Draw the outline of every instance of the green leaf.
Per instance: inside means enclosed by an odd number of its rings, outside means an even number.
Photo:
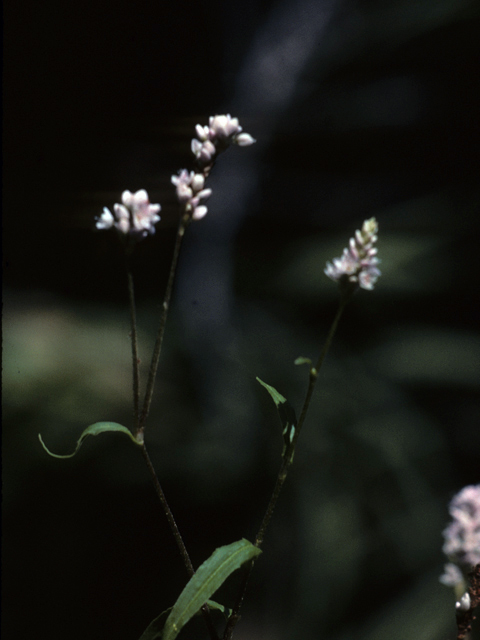
[[[256,377],[257,381],[266,388],[276,405],[282,426],[283,431],[284,445],[282,453],[282,457],[286,455],[294,438],[297,421],[295,411],[291,404],[273,387],[264,382],[260,378]],[[289,452],[290,462],[293,458],[293,451]]]
[[[231,574],[244,563],[258,556],[262,552],[247,540],[243,539],[228,545],[217,548],[213,553],[198,569],[189,581],[180,595],[166,621],[161,640],[174,640],[185,625],[200,609]],[[145,638],[142,636],[141,640],[154,640],[155,636]]]
[[[143,443],[143,439],[137,440],[129,429],[117,423],[111,422],[98,422],[91,425],[84,430],[79,439],[73,453],[65,455],[60,455],[52,453],[46,446],[40,434],[38,434],[40,442],[45,450],[50,456],[61,459],[71,458],[76,454],[84,440],[88,435],[95,436],[104,432],[119,432],[124,433],[129,436],[134,443],[141,446]]]

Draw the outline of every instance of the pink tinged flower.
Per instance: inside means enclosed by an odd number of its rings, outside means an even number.
[[[111,228],[116,220],[113,215],[107,207],[104,207],[102,214],[97,218],[96,224],[96,228],[100,230],[107,229]]]
[[[123,205],[118,203],[114,205],[114,210],[116,217],[115,227],[122,233],[127,234],[130,230],[130,215],[128,209]]]
[[[181,204],[189,201],[193,196],[193,191],[190,185],[192,181],[193,176],[193,172],[190,173],[185,169],[180,172],[178,176],[173,175],[171,178],[171,182],[176,186],[176,190],[177,198]]]
[[[201,164],[207,164],[211,163],[214,156],[216,152],[216,148],[214,144],[209,140],[202,142],[196,139],[192,139],[191,146],[192,152]]]
[[[197,136],[199,140],[199,141],[204,142],[208,139],[209,134],[209,130],[210,131],[208,126],[202,126],[198,124],[197,124],[195,128]]]
[[[202,218],[207,214],[208,210],[206,206],[198,206],[193,210],[192,219],[197,220],[201,219]]]
[[[195,191],[200,191],[203,189],[205,182],[205,176],[200,173],[196,173],[198,174],[194,174],[191,180],[192,189]]]
[[[372,290],[377,280],[381,273],[377,266],[380,262],[376,255],[378,250],[373,246],[377,239],[378,225],[375,218],[371,218],[363,223],[362,229],[356,231],[355,238],[350,239],[348,248],[345,248],[341,257],[333,259],[332,263],[327,262],[324,272],[331,279],[338,282],[340,286],[345,286],[356,285],[367,290]]]
[[[255,143],[256,141],[250,134],[246,133],[241,133],[234,138],[234,143],[241,147],[249,146]]]

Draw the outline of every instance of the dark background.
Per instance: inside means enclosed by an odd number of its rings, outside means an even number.
[[[323,275],[324,262],[338,255],[365,218],[377,216],[382,275],[374,292],[359,291],[350,303],[324,367],[293,466],[252,580],[237,635],[239,639],[445,639],[454,637],[454,594],[437,581],[442,570],[441,533],[448,521],[448,501],[462,486],[480,482],[478,244],[479,222],[479,6],[471,0],[208,2],[154,2],[5,3],[4,66],[4,129],[3,630],[6,638],[136,639],[155,615],[172,605],[187,579],[140,457],[120,435],[87,440],[77,457],[64,462],[46,457],[37,440],[38,431],[54,451],[69,452],[85,426],[105,418],[131,425],[128,317],[122,257],[113,232],[94,232],[94,217],[119,200],[122,190],[146,188],[163,213],[155,235],[140,243],[134,257],[142,365],[147,367],[173,246],[178,215],[170,174],[191,165],[189,146],[196,125],[216,113],[232,113],[258,141],[254,147],[228,150],[208,180],[213,190],[207,217],[189,229],[183,250],[147,438],[150,452],[196,566],[218,546],[255,534],[275,478],[282,444],[273,404],[254,378],[259,376],[289,398],[299,411],[306,384],[307,370],[292,364],[298,355],[316,358],[337,307],[337,287]],[[216,598],[229,606],[235,594],[234,576]],[[206,636],[201,620],[183,631],[185,638]]]

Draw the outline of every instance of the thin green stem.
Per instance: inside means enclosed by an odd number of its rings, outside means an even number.
[[[195,571],[179,529],[161,486],[157,475],[146,448],[145,444],[143,444],[141,450],[149,472],[152,479],[155,490],[162,506],[179,551],[188,574],[190,578],[194,575]],[[205,604],[202,608],[202,613],[204,617],[210,636],[212,640],[219,640],[218,635],[211,618],[209,607]]]
[[[178,259],[185,231],[191,219],[189,215],[183,215],[180,221],[177,233],[174,251],[162,308],[160,322],[150,366],[145,396],[141,414],[139,420],[138,427],[138,431],[143,431],[150,408],[162,345],[169,308]]]
[[[309,382],[304,402],[291,444],[284,453],[273,491],[259,529],[254,543],[257,548],[261,546],[276,505],[293,461],[293,455],[297,441],[308,411],[320,368],[324,361],[331,344],[339,322],[345,307],[351,295],[350,291],[342,296],[338,309],[315,367],[311,366],[309,373]],[[234,628],[240,617],[239,613],[242,605],[251,573],[255,562],[251,561],[245,568],[238,596],[229,619],[222,640],[231,640]]]
[[[126,255],[126,265],[128,288],[130,313],[131,329],[132,360],[133,372],[133,393],[134,415],[134,433],[138,433],[139,423],[139,398],[140,394],[139,387],[139,368],[138,345],[135,302],[133,277],[128,258]]]
[[[340,319],[350,296],[344,296],[341,300],[338,309],[315,367],[311,367],[309,373],[309,382],[305,398],[299,419],[295,429],[294,437],[283,457],[273,492],[256,538],[255,546],[261,546],[267,528],[288,473],[290,467],[293,461],[293,454],[310,405],[311,400],[318,377],[319,372],[330,347]]]

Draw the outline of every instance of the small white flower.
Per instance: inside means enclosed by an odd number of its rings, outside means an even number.
[[[193,210],[192,219],[197,220],[201,219],[202,218],[206,215],[208,210],[207,207],[202,205],[197,207]]]
[[[458,602],[456,602],[456,607],[457,611],[467,611],[470,609],[471,605],[471,598],[468,592],[465,592]]]
[[[96,225],[97,229],[101,230],[110,228],[113,226],[115,219],[113,215],[107,207],[104,207],[102,214],[97,218]]]
[[[214,144],[209,140],[202,142],[196,139],[192,139],[191,146],[192,153],[194,154],[200,164],[204,165],[212,163],[212,159],[216,152],[216,148]]]
[[[234,138],[234,143],[241,147],[248,146],[249,146],[255,143],[256,141],[250,134],[246,133],[241,133]]]
[[[198,124],[197,124],[195,128],[197,136],[199,140],[199,141],[204,142],[208,139],[209,131],[210,131],[208,126],[202,126]]]
[[[204,187],[205,181],[205,177],[204,175],[200,173],[196,173],[191,180],[192,189],[195,191],[201,191]]]
[[[178,200],[182,203],[187,202],[193,197],[193,191],[190,185],[192,181],[194,174],[193,172],[187,173],[189,172],[185,169],[180,172],[178,176],[173,175],[171,178],[171,182],[176,186],[176,192]]]

